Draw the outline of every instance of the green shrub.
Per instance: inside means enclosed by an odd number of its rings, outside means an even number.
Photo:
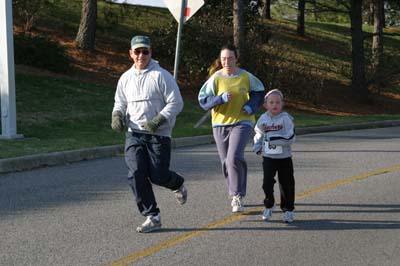
[[[69,60],[66,53],[66,49],[58,43],[51,40],[45,37],[39,36],[33,36],[22,34],[14,36],[15,48],[15,60],[16,64],[22,64],[41,68],[55,72],[67,72],[69,69]]]

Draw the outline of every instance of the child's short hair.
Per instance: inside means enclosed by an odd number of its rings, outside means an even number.
[[[281,91],[277,89],[273,89],[273,90],[268,91],[264,98],[264,101],[267,101],[268,97],[272,94],[276,94],[280,96],[281,100],[283,100],[283,98],[284,98],[282,93]]]

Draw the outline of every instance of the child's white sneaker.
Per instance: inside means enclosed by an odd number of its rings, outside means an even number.
[[[285,211],[283,217],[283,222],[288,223],[292,223],[294,220],[294,212],[292,211]]]
[[[267,221],[271,219],[272,218],[272,214],[273,208],[265,208],[262,215],[262,219],[265,221]]]

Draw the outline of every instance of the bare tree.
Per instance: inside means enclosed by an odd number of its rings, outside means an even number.
[[[48,6],[50,4],[46,1],[44,0],[14,0],[12,1],[13,7],[13,9],[15,13],[15,19],[19,20],[23,22],[23,28],[25,33],[30,33],[40,15],[40,12]]]
[[[80,24],[78,32],[75,41],[76,45],[81,49],[86,50],[93,51],[95,48],[96,22],[97,18],[97,0],[82,0],[82,10]]]
[[[368,97],[368,90],[365,75],[364,43],[364,36],[362,28],[362,0],[350,0],[350,17],[351,21],[352,51],[352,88],[353,92],[357,95],[358,99],[362,101],[366,101]]]
[[[364,34],[362,28],[362,12],[363,0],[334,0],[336,1],[326,2],[312,1],[314,7],[314,12],[324,12],[345,13],[349,14],[351,23],[351,42],[352,64],[352,84],[351,86],[353,93],[357,95],[357,99],[365,102],[368,98],[368,89],[365,74],[364,42]]]
[[[316,1],[318,0],[311,0],[307,1],[311,4],[312,4],[313,8],[312,7],[312,12],[314,20],[318,21],[319,19],[319,15],[317,11],[317,3]]]
[[[298,8],[297,25],[297,34],[301,36],[304,36],[305,32],[305,10],[306,0],[298,0]]]
[[[373,0],[371,0],[370,4],[369,2],[369,7],[368,18],[367,22],[369,25],[373,25],[374,23],[374,12],[375,14],[374,10],[375,6],[374,5]]]
[[[238,50],[240,58],[239,59],[242,64],[246,63],[245,46],[245,42],[244,38],[245,34],[244,21],[244,1],[242,0],[233,0],[233,35],[234,43]]]
[[[372,2],[374,13],[373,12],[374,22],[374,26],[372,46],[372,59],[373,77],[376,82],[380,77],[383,59],[383,30],[382,9],[383,5],[382,4],[383,0],[373,0]]]
[[[271,14],[271,0],[262,0],[262,4],[260,12],[261,17],[271,20],[269,19],[272,19]]]
[[[383,1],[380,1],[381,9],[380,7],[381,13],[382,14],[380,14],[382,22],[380,23],[382,23],[382,27],[385,28],[386,26],[385,10],[385,1],[381,0]]]

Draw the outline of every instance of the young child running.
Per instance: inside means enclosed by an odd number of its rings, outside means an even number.
[[[283,221],[287,223],[293,222],[294,218],[293,212],[294,208],[295,186],[295,182],[293,172],[293,168],[291,146],[295,139],[293,118],[286,112],[281,111],[284,104],[282,91],[275,89],[268,92],[264,99],[264,107],[267,111],[259,118],[255,127],[254,145],[253,150],[258,154],[263,156],[263,170],[264,174],[262,187],[265,194],[264,204],[266,209],[263,212],[262,219],[266,221],[271,219],[275,201],[274,194],[275,175],[278,171],[278,178],[281,198],[280,207],[284,213],[283,217]]]

